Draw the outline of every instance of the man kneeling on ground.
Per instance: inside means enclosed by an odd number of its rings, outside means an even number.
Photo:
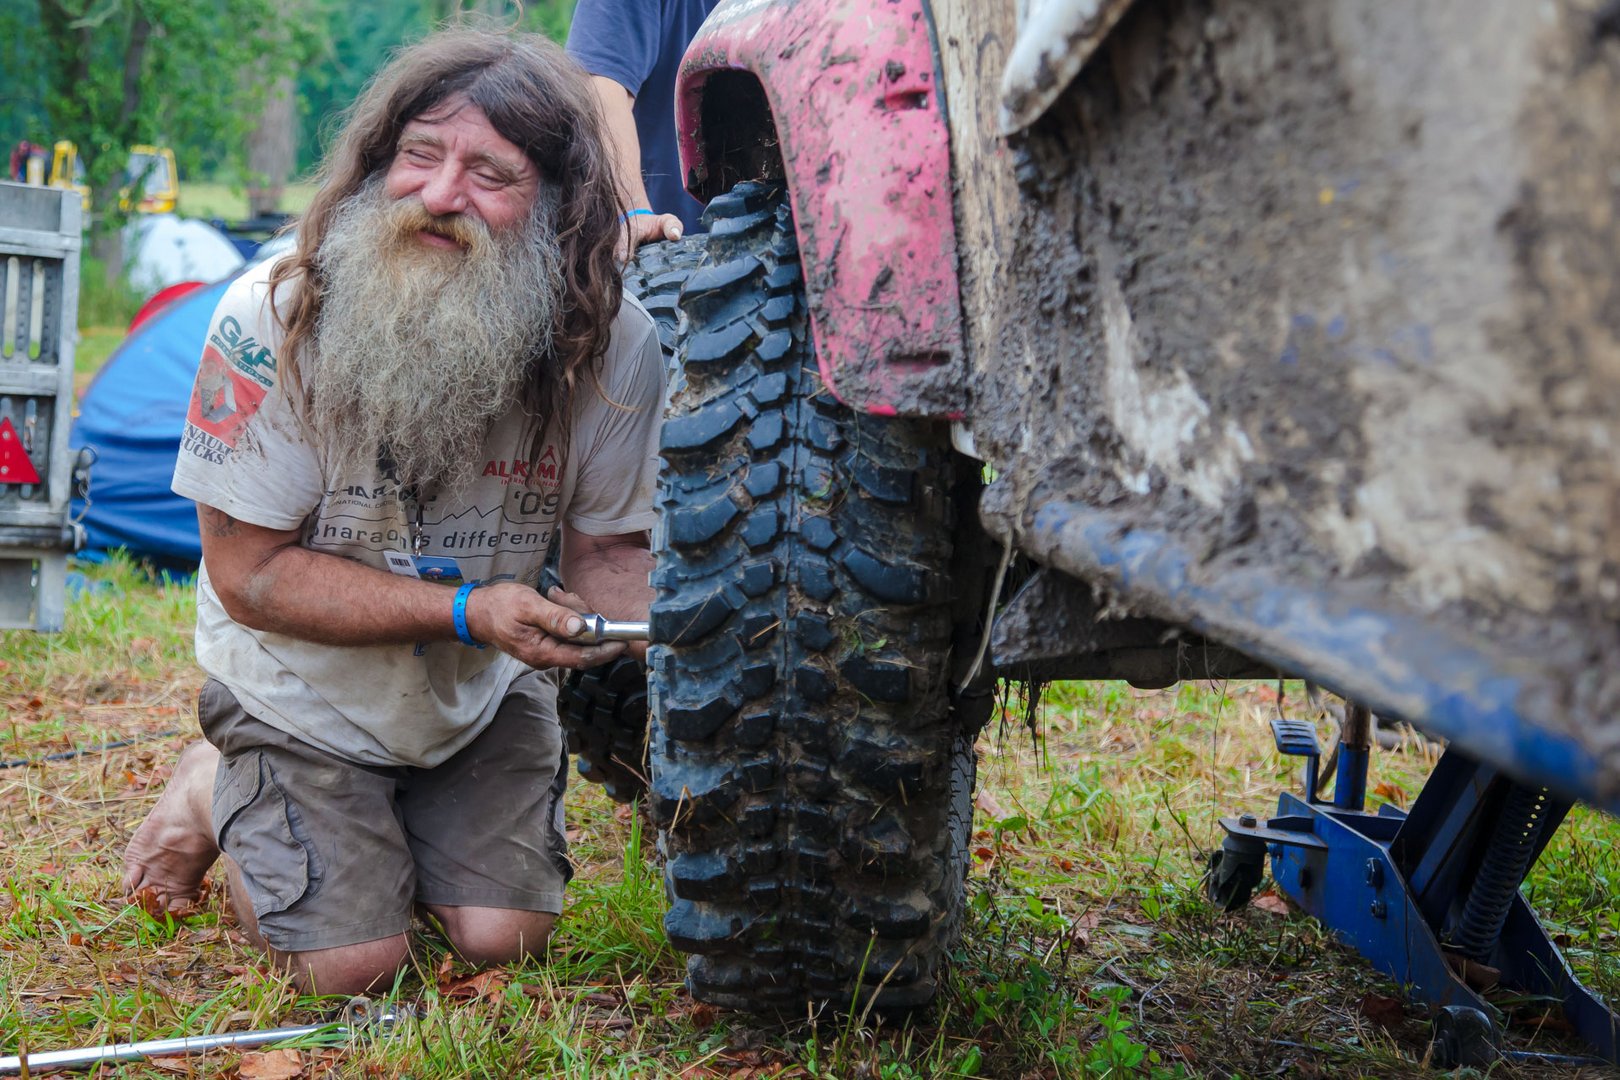
[[[480,964],[514,962],[544,947],[570,878],[561,812],[566,770],[553,669],[598,666],[625,648],[568,644],[583,610],[645,620],[650,600],[648,543],[664,370],[651,318],[622,288],[614,257],[622,210],[588,77],[554,45],[535,37],[460,31],[429,37],[383,69],[352,110],[289,255],[236,280],[216,311],[189,412],[173,488],[198,503],[204,559],[198,586],[199,719],[208,742],[186,749],[168,788],[127,849],[125,888],[174,910],[195,901],[208,868],[223,849],[240,926],[307,992],[351,994],[389,982],[409,958],[409,924],[418,905],[434,916],[462,957]],[[537,593],[544,559],[560,527],[562,578],[575,592]]]

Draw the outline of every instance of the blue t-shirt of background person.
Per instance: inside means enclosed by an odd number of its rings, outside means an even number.
[[[681,58],[703,21],[720,0],[578,0],[568,37],[567,50],[592,74],[614,79],[635,97],[633,112],[639,136],[643,179],[653,211],[680,215],[689,233],[698,229],[702,205],[685,191],[679,162],[674,107],[675,82]]]

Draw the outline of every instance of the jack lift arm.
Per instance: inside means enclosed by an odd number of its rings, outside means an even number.
[[[1370,713],[1353,704],[1346,711],[1331,802],[1317,796],[1319,747],[1312,723],[1278,718],[1271,723],[1279,752],[1305,758],[1304,796],[1282,793],[1275,816],[1263,820],[1250,813],[1220,821],[1227,838],[1211,858],[1206,887],[1213,901],[1227,910],[1241,908],[1260,881],[1268,854],[1276,885],[1292,900],[1435,1012],[1435,1061],[1443,1067],[1484,1066],[1503,1059],[1558,1064],[1620,1064],[1620,1017],[1579,982],[1519,891],[1527,873],[1571,807],[1543,788],[1529,787],[1452,749],[1445,752],[1408,813],[1387,805],[1372,814],[1364,809],[1372,730]],[[1575,1031],[1600,1057],[1591,1059],[1501,1049],[1497,989],[1519,1001],[1558,1007]]]

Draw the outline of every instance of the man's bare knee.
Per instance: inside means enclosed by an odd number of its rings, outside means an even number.
[[[505,909],[432,905],[428,908],[440,922],[452,946],[464,960],[479,966],[513,963],[542,954],[555,925],[556,916],[550,913]]]
[[[409,937],[402,935],[328,949],[286,953],[272,950],[271,955],[276,965],[291,974],[300,993],[328,995],[352,995],[387,990],[410,958]]]

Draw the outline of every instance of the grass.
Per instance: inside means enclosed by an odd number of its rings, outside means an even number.
[[[75,352],[75,392],[81,396],[90,381],[128,334],[127,324],[119,326],[81,326]]]
[[[127,335],[129,324],[145,300],[121,278],[109,283],[102,262],[86,254],[81,261],[78,319],[79,334],[74,353],[74,386],[76,396],[81,396],[92,378]]]
[[[109,281],[105,272],[105,262],[85,254],[81,261],[78,317],[80,328],[88,326],[126,327],[147,298],[131,287],[123,276]]]
[[[183,180],[176,210],[181,216],[207,220],[217,218],[229,221],[245,219],[248,215],[248,199],[244,188],[227,182]],[[291,213],[302,212],[313,198],[316,188],[313,183],[304,182],[287,185],[281,203],[281,210]]]
[[[655,851],[637,816],[580,783],[570,790],[570,835],[581,869],[548,961],[475,974],[452,962],[431,933],[394,995],[419,1011],[394,1034],[281,1054],[218,1052],[182,1061],[126,1065],[103,1076],[471,1076],[825,1078],[1220,1076],[1425,1076],[1426,1025],[1392,985],[1277,898],[1228,916],[1214,912],[1199,894],[1203,852],[1217,842],[1219,815],[1266,808],[1294,778],[1271,750],[1267,721],[1279,708],[1274,684],[1190,685],[1154,692],[1101,682],[1048,687],[1037,740],[1019,725],[1020,703],[983,740],[966,929],[937,1007],[906,1022],[866,1023],[844,1014],[768,1023],[691,1002],[681,986],[682,962],[661,934],[662,889]],[[220,891],[188,917],[155,919],[118,901],[118,860],[127,836],[153,803],[179,747],[195,733],[190,590],[118,560],[93,572],[61,635],[0,634],[0,758],[15,759],[133,739],[131,746],[57,762],[0,770],[0,1053],[310,1022],[328,1016],[335,1002],[297,998],[235,934]],[[1536,868],[1530,891],[1588,982],[1619,1000],[1620,824],[1579,810]],[[1416,749],[1376,757],[1379,798],[1401,802],[1417,791],[1432,757]],[[1516,1045],[1558,1046],[1542,1032],[1515,1030]],[[1300,715],[1300,689],[1288,685],[1282,707]],[[1494,1076],[1572,1075],[1523,1067]]]

